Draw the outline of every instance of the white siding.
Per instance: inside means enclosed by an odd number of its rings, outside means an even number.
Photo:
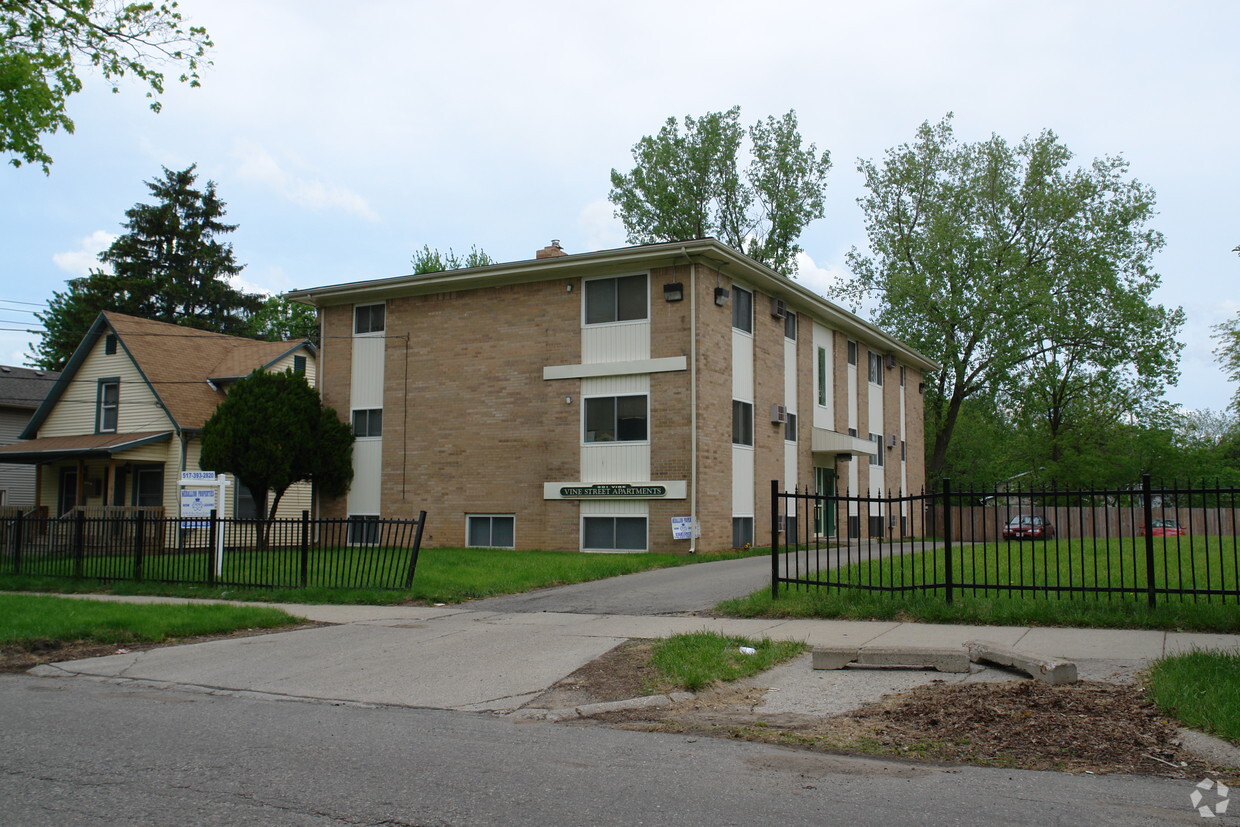
[[[649,441],[639,444],[609,443],[582,444],[580,454],[581,482],[629,482],[650,480],[650,446]],[[642,394],[650,395],[650,381],[648,373],[624,376],[584,378],[581,382],[581,404],[577,438],[580,443],[584,432],[585,401],[587,397]],[[658,423],[648,419],[648,435],[652,434]]]
[[[349,514],[379,514],[381,501],[381,474],[382,439],[363,439],[355,442],[353,448],[354,479],[347,496],[347,509]]]
[[[813,326],[813,365],[814,381],[813,385],[814,401],[813,427],[821,428],[834,431],[836,428],[834,407],[835,403],[834,356],[833,349],[834,335],[832,331],[815,322]],[[818,404],[817,392],[819,379],[818,372],[818,348],[825,350],[826,376],[826,394],[825,405]]]
[[[751,447],[733,445],[732,451],[732,511],[734,516],[754,516],[754,486],[755,474],[754,451]]]
[[[754,516],[755,459],[753,447],[732,446],[732,516]],[[754,348],[752,336],[733,328],[732,333],[733,398],[754,403]],[[769,417],[758,411],[755,404],[753,419],[755,430]]]
[[[120,377],[117,433],[127,433],[170,430],[173,425],[139,372],[123,349],[118,346],[116,354],[108,355],[104,352],[105,337],[101,335],[64,393],[39,429],[38,437],[95,434],[99,379]]]
[[[353,409],[370,409],[383,408],[384,366],[385,338],[363,335],[354,337],[352,344],[352,378],[350,404]]]
[[[585,516],[606,516],[610,515],[631,516],[645,516],[649,514],[648,500],[632,500],[615,499],[611,500],[583,500],[580,504],[580,515]]]
[[[582,364],[623,361],[644,360],[650,358],[650,322],[646,320],[637,321],[582,328]]]
[[[350,410],[367,409],[382,409],[384,405],[384,371],[385,339],[381,336],[361,334],[353,336],[350,395]],[[349,514],[381,514],[381,502],[382,438],[366,438],[355,442],[353,449],[354,478],[347,496],[347,510]]]

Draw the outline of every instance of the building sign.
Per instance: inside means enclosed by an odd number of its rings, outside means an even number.
[[[700,534],[699,526],[695,518],[691,516],[684,516],[680,517],[672,517],[671,521],[674,540],[681,540],[698,538]]]
[[[217,503],[217,487],[201,488],[182,487],[180,493],[180,503],[181,527],[186,529],[208,527],[212,510],[218,510]]]
[[[666,487],[659,485],[636,486],[629,484],[595,484],[580,486],[565,486],[560,488],[560,497],[565,498],[591,498],[595,497],[604,498],[631,497],[645,498],[658,497],[664,497],[668,494]]]

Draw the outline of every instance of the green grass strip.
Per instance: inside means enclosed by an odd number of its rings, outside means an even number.
[[[1240,746],[1240,653],[1196,650],[1188,653],[1166,657],[1154,663],[1147,678],[1147,692],[1160,709],[1192,728],[1211,733]]]
[[[14,594],[0,594],[0,645],[24,646],[36,641],[89,642],[112,644],[155,642],[206,634],[217,634],[252,628],[276,628],[297,623],[296,619],[276,609],[227,605],[137,604]]]
[[[712,632],[698,632],[673,636],[657,643],[652,656],[652,663],[667,680],[689,691],[696,691],[719,682],[729,682],[759,673],[799,654],[807,648],[807,644],[799,641],[775,641],[765,638],[760,641],[752,641],[743,637],[726,637]],[[754,654],[741,653],[741,646],[756,650]]]

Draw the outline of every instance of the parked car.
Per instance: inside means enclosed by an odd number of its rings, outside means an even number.
[[[1002,534],[1004,540],[1042,539],[1047,540],[1051,539],[1056,535],[1053,525],[1043,517],[1028,515],[1018,515],[1010,520],[1003,529]]]
[[[1187,536],[1187,530],[1180,526],[1177,521],[1166,519],[1155,519],[1151,521],[1150,536]],[[1143,524],[1140,528],[1140,536],[1146,536],[1147,530]]]

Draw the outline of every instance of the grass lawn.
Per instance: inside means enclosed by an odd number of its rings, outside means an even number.
[[[766,638],[756,642],[742,637],[726,637],[710,631],[676,635],[658,642],[652,654],[652,664],[666,681],[688,691],[696,691],[718,682],[730,682],[762,672],[803,652],[809,645],[799,641],[772,641]],[[755,650],[750,654],[741,652],[741,646]]]
[[[1209,651],[1196,651],[1162,659],[1152,666],[1146,684],[1149,696],[1163,711],[1182,721],[1189,727],[1214,734],[1240,746],[1240,654]]]
[[[198,635],[227,633],[238,629],[282,627],[300,622],[277,609],[216,604],[203,605],[133,604],[16,594],[0,594],[0,645],[24,647],[37,642],[49,641],[112,644],[159,642]]]
[[[945,601],[946,568],[941,548],[854,564],[820,572],[820,578],[834,584],[896,588],[889,592],[833,586],[781,585],[779,599],[771,600],[769,588],[719,605],[720,612],[736,616],[869,619],[951,623],[1164,629],[1240,633],[1240,603],[1235,596],[1157,595],[1155,609],[1147,607],[1145,550],[1128,539],[973,545],[953,548],[953,603]],[[1171,588],[1196,583],[1198,588],[1237,589],[1238,549],[1234,538],[1155,538],[1155,588]],[[1108,588],[1109,592],[1081,593],[1020,590],[1020,586],[1082,586]]]
[[[732,559],[764,554],[762,550],[697,555],[635,554],[587,554],[564,552],[434,548],[421,550],[412,590],[392,590],[343,587],[332,582],[350,583],[349,578],[332,578],[338,567],[318,568],[309,580],[309,588],[257,588],[233,585],[200,586],[128,581],[111,581],[20,575],[0,575],[0,590],[132,594],[159,594],[279,602],[318,603],[395,604],[410,602],[448,603],[588,581],[647,570]]]

